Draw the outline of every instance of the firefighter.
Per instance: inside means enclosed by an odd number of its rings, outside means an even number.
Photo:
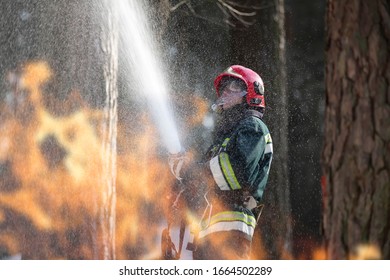
[[[193,182],[207,181],[207,189],[203,191],[206,204],[198,214],[199,219],[192,227],[192,240],[188,248],[193,250],[193,259],[246,259],[250,257],[251,244],[253,236],[261,210],[261,201],[270,170],[273,153],[272,138],[266,125],[262,120],[265,108],[264,87],[261,77],[251,69],[238,65],[232,65],[215,78],[214,84],[218,98],[212,107],[216,114],[216,125],[213,138],[213,143],[207,152],[202,164],[193,165],[185,164],[182,159],[171,164],[171,171],[180,179],[182,175],[184,184],[187,176],[192,183],[192,188],[196,188],[200,185]],[[197,180],[193,180],[194,173],[202,176]],[[198,196],[186,195],[190,200]]]

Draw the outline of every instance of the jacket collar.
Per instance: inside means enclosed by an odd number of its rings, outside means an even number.
[[[227,134],[231,134],[238,124],[242,120],[252,116],[257,118],[262,119],[263,115],[262,113],[254,109],[250,109],[243,105],[238,105],[228,110],[224,111],[218,114],[217,119],[217,123],[215,133],[217,138],[221,137]]]

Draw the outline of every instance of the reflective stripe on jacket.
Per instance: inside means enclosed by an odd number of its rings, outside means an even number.
[[[203,221],[205,223],[199,232],[198,237],[202,238],[212,233],[223,231],[227,231],[236,230],[241,232],[246,235],[247,239],[251,240],[253,236],[254,230],[256,226],[256,222],[255,217],[244,212],[236,211],[224,211],[217,214],[211,217],[210,221]]]
[[[241,193],[244,192],[254,197],[256,201],[260,201],[267,182],[273,154],[272,138],[267,127],[261,119],[257,117],[251,116],[240,121],[235,129],[228,135],[224,135],[215,141],[209,160],[209,167],[217,189],[220,191],[233,194],[237,191]],[[256,219],[252,212],[244,207],[244,201],[238,201],[233,199],[231,203],[222,203],[225,208],[213,211],[211,218],[203,221],[198,234],[199,239],[203,238],[212,233],[223,231],[238,231],[244,234],[248,241],[252,239],[256,225]],[[224,200],[223,195],[215,198]]]
[[[236,177],[230,162],[229,156],[224,150],[216,156],[210,160],[210,169],[213,175],[215,181],[218,187],[222,190],[235,190],[242,189]],[[229,142],[230,138],[226,138],[222,145],[222,148],[225,149],[228,142]]]
[[[219,144],[220,148],[217,154],[212,157],[209,162],[210,170],[215,182],[219,189],[224,191],[244,189],[248,189],[257,200],[261,199],[267,181],[272,160],[273,150],[272,138],[265,124],[258,118],[252,117],[244,120],[239,124],[233,134],[223,139],[222,144]]]

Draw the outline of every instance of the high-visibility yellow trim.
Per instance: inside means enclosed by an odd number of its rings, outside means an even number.
[[[269,133],[264,136],[265,138],[266,145],[267,144],[272,143],[272,139],[270,134]]]
[[[208,221],[204,221],[202,230],[200,230],[198,237],[202,238],[212,233],[224,231],[229,231],[236,230],[244,233],[250,238],[252,238],[256,225],[256,221],[254,217],[245,213],[236,211],[224,211],[226,212],[221,212],[215,215]]]
[[[225,178],[225,177],[221,169],[221,167],[219,161],[219,156],[216,156],[210,160],[210,169],[212,173],[214,180],[219,188],[222,190],[227,191],[231,190],[229,185]]]
[[[222,144],[222,147],[226,147],[228,142],[229,142],[230,138],[226,138]]]
[[[241,187],[236,177],[231,165],[228,154],[224,152],[223,152],[219,155],[221,167],[224,174],[231,189],[236,190],[241,189]]]
[[[264,136],[265,137],[265,141],[266,145],[265,144],[265,149],[264,153],[266,154],[271,153],[273,153],[273,147],[271,135],[269,133]]]
[[[225,211],[217,214],[212,217],[211,216],[210,225],[220,222],[229,221],[240,221],[252,227],[256,227],[256,219],[252,216],[249,215],[242,212],[234,211]]]
[[[254,232],[254,228],[242,222],[238,221],[235,221],[231,222],[220,222],[210,226],[207,228],[199,232],[198,237],[200,239],[205,237],[210,234],[225,231],[239,231],[245,234],[251,239],[253,236]]]

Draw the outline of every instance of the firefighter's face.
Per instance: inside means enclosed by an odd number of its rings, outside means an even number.
[[[225,110],[226,110],[234,106],[243,102],[243,98],[242,97],[246,95],[247,92],[245,83],[241,80],[235,79],[236,80],[231,80],[226,83],[223,85],[221,85],[220,91],[221,97],[217,100],[217,104],[223,108]]]

